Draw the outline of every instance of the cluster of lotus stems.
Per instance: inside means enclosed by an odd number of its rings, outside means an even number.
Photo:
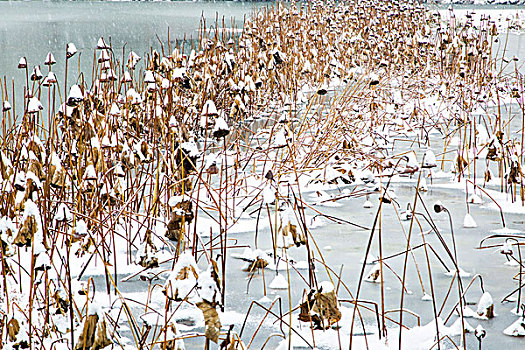
[[[22,96],[15,96],[15,85],[2,80],[2,132],[0,160],[1,318],[2,343],[11,348],[51,348],[100,349],[110,345],[125,346],[118,317],[127,319],[134,348],[182,349],[184,337],[169,320],[153,327],[132,311],[121,280],[129,265],[141,266],[128,280],[140,276],[149,296],[154,287],[148,271],[164,270],[154,277],[163,279],[166,310],[156,310],[162,316],[180,303],[195,303],[205,318],[204,344],[221,343],[221,349],[245,349],[236,329],[222,330],[218,311],[228,307],[226,260],[235,244],[227,232],[247,214],[270,221],[273,258],[263,254],[254,256],[246,270],[252,275],[266,268],[279,253],[291,248],[308,251],[308,276],[301,287],[305,292],[298,319],[314,329],[328,329],[341,319],[337,292],[329,282],[317,283],[314,258],[320,256],[305,218],[306,212],[322,213],[307,203],[301,189],[314,184],[350,186],[344,198],[379,195],[383,206],[395,201],[386,184],[393,175],[427,176],[431,169],[453,170],[458,180],[483,172],[486,185],[500,177],[499,189],[525,201],[521,171],[523,135],[515,139],[502,104],[512,99],[523,113],[523,77],[511,68],[518,60],[497,60],[505,54],[495,23],[486,17],[479,24],[446,18],[410,1],[319,1],[304,4],[263,8],[244,21],[241,32],[218,21],[209,29],[203,20],[197,40],[152,50],[142,58],[133,51],[121,53],[101,38],[93,51],[93,70],[68,79],[66,66],[77,58],[75,44],[67,44],[64,62],[57,62],[50,52],[41,71],[39,65],[31,69],[24,57],[18,65],[27,75]],[[413,153],[395,154],[395,142],[405,140],[429,147],[421,165]],[[103,289],[120,301],[116,314],[98,307],[96,289]],[[445,141],[437,156],[430,150],[430,134],[439,132]],[[203,217],[213,220],[215,229],[205,238],[198,226]],[[92,266],[103,266],[103,279],[83,276]],[[65,77],[58,77],[53,71],[54,64],[65,64]],[[373,270],[368,279],[375,282],[383,272],[382,267]],[[382,333],[386,332],[385,310],[380,311]],[[338,200],[319,193],[321,202]],[[353,304],[358,308],[360,283]],[[453,162],[446,155],[456,154]]]

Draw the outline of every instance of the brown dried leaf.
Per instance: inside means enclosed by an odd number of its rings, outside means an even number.
[[[485,177],[484,175],[485,182],[489,182],[492,178],[491,172],[488,170],[485,171]]]
[[[301,304],[300,309],[299,320],[303,322],[312,322],[314,329],[327,329],[332,325],[341,319],[341,313],[338,307],[338,301],[334,290],[326,293],[316,291],[315,296],[313,291],[308,294],[307,298],[308,299]]]
[[[89,350],[93,346],[95,339],[96,328],[98,320],[98,315],[94,314],[95,315],[89,315],[87,319],[85,320],[83,330],[79,337],[74,350]]]
[[[37,224],[36,220],[34,216],[28,216],[24,222],[22,226],[17,235],[13,241],[13,244],[20,246],[30,246],[33,238],[37,230]]]
[[[251,272],[257,269],[261,269],[266,267],[268,264],[268,262],[263,259],[259,258],[257,258],[257,259],[249,264],[244,270],[244,271],[249,272]]]
[[[190,271],[196,279],[198,279],[198,275],[193,266],[185,266],[180,270],[178,276],[177,274],[176,280],[183,280],[188,278],[189,276]]]
[[[520,166],[518,162],[512,162],[510,171],[508,176],[507,183],[510,184],[517,184],[521,183],[521,177],[522,175]]]
[[[107,334],[106,325],[106,321],[102,319],[102,322],[99,322],[97,326],[96,338],[93,344],[92,350],[97,350],[102,349],[112,344],[112,342],[108,339]]]
[[[196,304],[198,308],[202,311],[204,316],[206,329],[205,330],[205,334],[206,338],[216,343],[218,343],[221,325],[217,311],[214,305],[207,301],[203,301]]]
[[[107,165],[105,160],[103,156],[99,156],[95,167],[97,174],[105,174],[107,171]]]
[[[35,159],[31,160],[28,167],[28,171],[33,172],[40,180],[44,180],[45,178],[45,176],[42,169],[42,164],[37,160],[33,160]]]
[[[329,327],[333,324],[337,322],[341,319],[341,313],[338,307],[338,301],[334,291],[333,290],[327,293],[317,293],[315,297],[316,302],[314,304],[312,311],[318,314],[322,320],[323,325],[325,329]]]
[[[7,325],[7,329],[10,341],[13,342],[16,340],[16,337],[19,332],[20,328],[19,321],[14,318],[12,318],[8,323]]]
[[[468,162],[466,161],[462,155],[458,155],[456,161],[456,168],[458,173],[462,173],[464,168],[468,166]]]
[[[61,168],[54,171],[53,171],[51,179],[51,185],[56,188],[63,188],[65,185],[66,175],[66,171],[62,166]]]

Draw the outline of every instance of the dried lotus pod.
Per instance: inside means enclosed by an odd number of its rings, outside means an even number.
[[[169,239],[174,241],[178,241],[182,238],[183,232],[183,225],[191,223],[194,217],[191,200],[185,200],[180,202],[175,205],[175,209],[172,214],[171,220],[169,222],[167,226],[168,230],[165,235]]]
[[[211,175],[215,175],[219,173],[219,170],[216,164],[216,162],[213,162],[206,170],[207,173]]]
[[[182,226],[180,222],[176,219],[172,218],[168,224],[167,225],[167,230],[164,236],[170,240],[175,241],[177,242],[183,238]]]

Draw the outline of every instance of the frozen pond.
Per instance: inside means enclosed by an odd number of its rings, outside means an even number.
[[[196,39],[201,18],[205,18],[208,27],[214,24],[216,17],[221,24],[223,19],[226,27],[235,26],[242,30],[243,18],[264,4],[238,1],[209,2],[180,1],[166,2],[59,1],[0,1],[0,11],[2,18],[0,25],[0,76],[13,77],[18,81],[25,79],[25,74],[15,69],[21,56],[27,57],[29,65],[42,65],[48,52],[53,52],[58,62],[57,72],[62,77],[65,54],[65,45],[70,42],[74,42],[81,54],[81,66],[90,66],[93,58],[93,45],[101,36],[111,43],[117,55],[121,55],[124,44],[128,51],[133,50],[142,56],[150,52],[151,47],[160,50],[159,39],[167,49],[169,32],[170,44],[174,45],[185,37]],[[73,70],[79,66],[74,63]]]

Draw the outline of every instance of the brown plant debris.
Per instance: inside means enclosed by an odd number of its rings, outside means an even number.
[[[206,338],[216,343],[218,343],[221,325],[217,311],[215,303],[211,303],[205,300],[196,304],[198,308],[202,310],[205,321],[205,334]]]

